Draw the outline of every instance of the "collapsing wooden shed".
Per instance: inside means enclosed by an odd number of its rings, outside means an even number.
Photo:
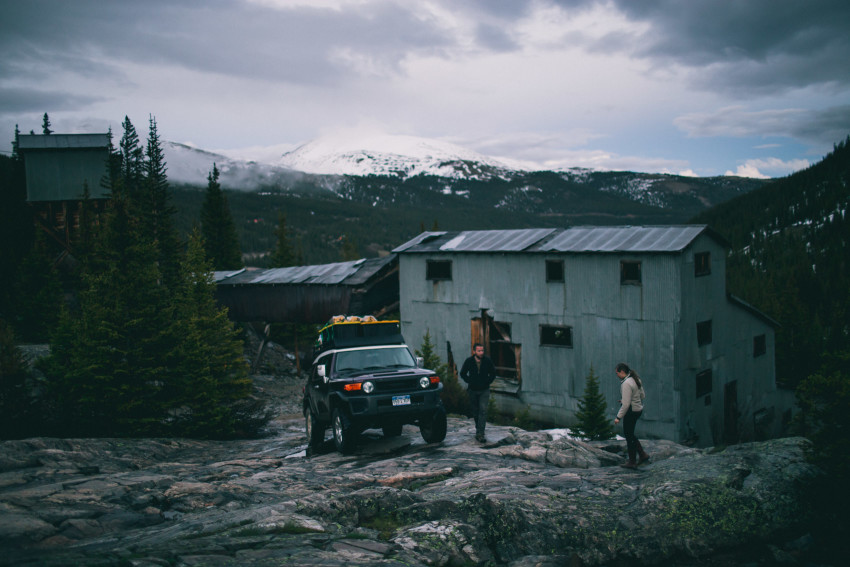
[[[381,316],[398,309],[399,292],[398,259],[394,254],[384,257],[319,265],[253,270],[223,271],[215,272],[214,277],[217,287],[216,296],[219,303],[228,308],[231,320],[246,322],[324,323],[334,315],[349,314]]]

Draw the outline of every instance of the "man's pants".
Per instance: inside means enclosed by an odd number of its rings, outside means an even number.
[[[485,432],[488,406],[490,391],[488,389],[479,391],[473,390],[468,390],[469,397],[472,415],[474,419],[476,428],[476,436],[483,436]]]

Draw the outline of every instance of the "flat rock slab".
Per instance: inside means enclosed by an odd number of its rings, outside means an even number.
[[[654,460],[636,471],[621,469],[623,442],[587,443],[514,428],[489,426],[486,443],[475,442],[473,422],[451,417],[445,442],[426,445],[415,427],[405,426],[401,437],[384,439],[378,431],[365,432],[353,455],[335,453],[331,440],[307,456],[302,419],[279,422],[273,438],[220,442],[150,439],[32,439],[0,443],[0,565],[300,565],[456,565],[486,563],[517,566],[578,564],[593,565],[615,561],[650,563],[702,555],[784,535],[805,532],[808,516],[806,489],[821,473],[804,459],[805,439],[793,438],[730,447],[722,451],[696,450],[665,441],[644,441]]]

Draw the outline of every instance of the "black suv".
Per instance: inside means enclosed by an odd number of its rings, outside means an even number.
[[[308,382],[304,389],[303,412],[305,417],[308,445],[312,450],[323,444],[326,427],[332,427],[334,444],[338,452],[347,453],[352,451],[361,432],[371,428],[381,428],[386,437],[400,436],[404,424],[418,424],[423,439],[428,443],[441,442],[446,436],[446,414],[439,395],[443,387],[439,378],[433,371],[420,368],[421,361],[414,357],[400,335],[398,321],[378,322],[373,319],[362,322],[357,317],[355,322],[332,323],[321,331]]]

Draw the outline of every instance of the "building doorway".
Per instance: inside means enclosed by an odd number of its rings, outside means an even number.
[[[512,340],[511,331],[511,323],[498,321],[487,315],[486,310],[482,310],[481,317],[476,317],[471,320],[471,344],[480,343],[485,346],[485,354],[491,358],[496,368],[497,379],[503,382],[507,386],[517,390],[521,382],[521,344],[516,343]]]

